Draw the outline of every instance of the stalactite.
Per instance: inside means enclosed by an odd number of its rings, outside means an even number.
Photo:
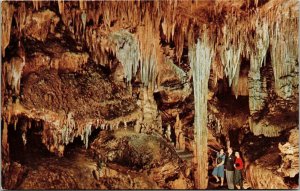
[[[63,128],[61,130],[62,143],[64,144],[68,144],[69,142],[69,133],[68,129],[66,125],[63,125]]]
[[[83,11],[81,15],[82,25],[82,33],[81,38],[84,38],[85,31],[86,25],[86,13],[84,12]]]
[[[58,1],[59,13],[62,15],[64,12],[64,0],[58,0],[57,3]]]
[[[275,91],[278,96],[286,100],[292,98],[298,90],[298,63],[297,58],[298,54],[296,50],[298,46],[297,30],[298,26],[298,16],[295,10],[291,11],[296,4],[294,4],[289,9],[288,14],[282,14],[284,7],[279,5],[272,9],[268,10],[265,12],[262,11],[251,19],[252,24],[255,34],[249,40],[252,44],[250,54],[250,66],[248,86],[249,86],[249,106],[251,115],[262,110],[265,106],[268,95],[266,77],[261,76],[260,69],[266,62],[266,57],[268,49],[270,50],[271,61],[274,73],[275,85]],[[257,121],[251,118],[250,121],[250,129],[255,135],[262,134],[266,136],[278,136],[281,129],[279,126],[265,124],[264,119]],[[286,2],[291,3],[292,1]]]
[[[238,85],[232,87],[237,87],[237,90],[234,90],[234,95],[235,93],[236,97],[239,95],[244,96],[248,96],[249,94],[248,78],[248,76],[240,76]]]
[[[17,10],[17,14],[15,14],[15,18],[17,25],[18,30],[19,28],[19,39],[21,34],[21,33],[24,27],[25,27],[26,13],[26,9],[25,2],[21,2],[23,3],[20,3],[20,5]]]
[[[232,80],[232,90],[236,98],[238,97],[239,94],[240,96],[238,89],[239,91],[240,84],[241,86],[240,75],[240,65],[242,64],[238,63],[236,67],[236,70],[234,76]]]
[[[76,11],[70,8],[65,10],[64,6],[70,7],[69,2],[58,1],[59,11],[61,13],[64,23],[69,26],[69,21],[72,21],[73,25],[72,29],[77,36],[86,36],[85,27],[86,20],[92,20],[95,26],[97,26],[99,22],[99,15],[103,15],[103,21],[106,29],[111,28],[111,23],[117,21],[112,28],[124,27],[124,25],[131,25],[134,27],[144,22],[146,29],[146,33],[150,35],[149,39],[151,39],[151,33],[147,28],[151,28],[158,29],[157,22],[159,26],[162,19],[162,28],[168,42],[174,40],[176,47],[176,55],[177,59],[180,59],[186,33],[186,29],[189,23],[189,19],[182,17],[176,17],[180,12],[176,9],[178,2],[157,2],[154,7],[150,7],[150,3],[141,3],[135,4],[131,2],[122,3],[118,2],[94,2],[91,5],[84,2],[79,2],[80,11]],[[245,35],[249,35],[249,29],[244,33],[245,29],[244,24],[246,19],[243,19],[243,15],[239,15],[236,11],[231,11],[224,20],[223,31],[219,31],[221,46],[220,54],[224,68],[225,74],[229,79],[229,84],[233,86],[233,91],[237,96],[238,76],[238,71],[240,63],[240,58],[241,54],[250,55],[249,51],[249,46],[246,45]],[[158,47],[157,43],[151,44],[142,42],[142,38],[139,38],[142,59],[144,71],[142,77],[143,81],[147,86],[147,81],[152,79],[149,76],[155,68],[147,65],[147,63],[155,63],[155,59],[151,59],[158,53],[151,52],[149,49],[153,47]],[[105,53],[94,53],[94,58],[103,64],[105,62],[109,62],[105,57]],[[284,86],[285,95],[289,95],[291,87],[283,85],[280,87]],[[290,84],[291,79],[287,78],[286,80],[276,80],[278,85],[280,81]],[[123,19],[122,23],[117,20],[120,13],[128,13],[126,14],[121,14]],[[101,52],[99,47],[97,48],[92,48],[93,52]],[[216,8],[215,12],[219,15],[222,10]],[[39,8],[40,4],[34,2],[34,7]],[[191,4],[192,12],[197,5]],[[140,16],[132,16],[137,12]],[[99,6],[99,10],[93,10]],[[171,13],[166,15],[165,12]],[[197,22],[196,18],[193,22]],[[148,44],[149,48],[144,44]],[[279,46],[271,46],[275,48]],[[150,72],[146,72],[149,68]],[[276,74],[281,72],[276,71]],[[284,94],[279,91],[279,94]],[[138,12],[139,9],[143,11]],[[151,13],[147,10],[151,10]],[[274,45],[276,40],[274,40]]]
[[[298,69],[299,65],[298,56],[298,37],[297,39],[299,24],[297,12],[295,15],[291,15],[283,16],[283,18],[275,19],[272,30],[271,35],[271,57],[274,74],[275,80],[275,91],[281,98],[287,99],[294,95],[298,90]],[[281,12],[280,15],[284,15]]]
[[[139,39],[140,57],[140,63],[141,79],[144,86],[154,88],[155,86],[157,73],[156,69],[157,63],[159,47],[159,37],[157,33],[155,33],[155,29],[159,29],[159,23],[156,27],[155,22],[153,25],[151,18],[151,14],[147,9],[144,18],[145,26],[140,28],[140,29],[137,33],[137,38]],[[144,37],[147,36],[147,38]]]
[[[81,141],[82,139],[85,145],[86,149],[88,148],[88,143],[89,135],[90,137],[92,130],[91,132],[92,123],[88,123],[85,128],[83,135],[81,137]]]
[[[22,137],[23,145],[26,146],[27,142],[26,133],[26,131],[22,133]]]
[[[4,65],[4,71],[6,74],[6,81],[9,86],[11,86],[14,91],[15,95],[19,95],[20,89],[20,82],[23,68],[25,65],[25,54],[24,49],[20,47],[19,50],[19,55],[18,57],[14,57],[9,61],[11,62],[5,62]]]
[[[156,49],[155,45],[152,44],[150,52],[151,53],[145,54],[142,53],[141,68],[141,75],[142,83],[146,86],[151,85],[149,86],[154,87],[156,74],[156,63],[157,65],[156,58]],[[140,49],[141,51],[143,50],[141,49]]]
[[[70,129],[75,129],[76,127],[76,125],[75,121],[73,117],[73,113],[69,112],[71,113],[68,113],[67,118],[67,127]]]
[[[76,131],[76,123],[73,117],[73,113],[69,112],[67,116],[66,122],[62,122],[60,123],[62,124],[64,123],[63,128],[61,130],[61,138],[62,144],[68,145],[70,142],[73,142],[75,135],[74,131]]]
[[[11,28],[14,11],[15,9],[13,5],[12,5],[8,2],[3,2],[1,3],[2,9],[2,35],[1,48],[3,57],[5,57],[5,50],[8,45],[9,45],[11,32]]]
[[[219,34],[219,42],[222,43],[222,44],[219,51],[221,60],[224,67],[224,72],[225,74],[228,78],[229,82],[229,86],[233,86],[237,86],[238,83],[239,67],[241,63],[241,55],[243,51],[244,45],[244,40],[243,38],[241,26],[237,25],[237,18],[232,15],[230,15],[226,21]],[[234,87],[234,90],[238,88]]]
[[[159,41],[159,35],[157,32],[161,23],[162,17],[167,23],[167,35],[173,37],[175,33],[175,19],[177,2],[154,2],[155,6],[153,8],[150,3],[140,3],[136,4],[133,2],[96,2],[89,6],[81,2],[80,3],[80,10],[76,11],[72,8],[61,11],[63,3],[59,1],[59,7],[63,22],[70,27],[70,21],[72,22],[72,26],[70,29],[76,37],[83,36],[87,39],[87,44],[92,54],[93,59],[102,65],[108,65],[110,61],[107,57],[108,53],[113,52],[117,53],[122,64],[130,62],[128,61],[124,62],[125,58],[121,58],[124,51],[115,52],[113,48],[102,42],[101,37],[103,34],[99,31],[107,30],[111,30],[113,31],[118,28],[127,28],[129,27],[133,29],[139,24],[136,34],[139,43],[132,47],[134,48],[139,47],[139,59],[141,71],[141,80],[145,86],[155,86],[157,57],[160,57],[160,53],[158,53]],[[184,28],[179,31],[176,37],[176,49],[178,60],[181,57],[183,49],[185,30],[188,24],[188,19],[183,19]],[[130,81],[138,65],[136,60],[131,64],[126,64],[124,75],[125,74],[127,82]],[[93,25],[84,31],[85,25],[82,20],[93,21]],[[103,23],[99,25],[99,16],[102,15]],[[165,15],[164,10],[172,12],[170,15]],[[96,6],[100,8],[97,10],[92,10]],[[120,18],[119,18],[122,14],[122,22],[119,22]],[[82,11],[86,11],[86,18],[84,19],[85,12]],[[130,65],[134,66],[132,70]],[[78,30],[78,28],[82,28],[82,30]],[[68,5],[63,5],[67,7]]]
[[[161,18],[164,12],[160,11],[165,9],[174,10],[177,4],[172,2],[165,3],[157,2],[155,7],[151,8],[149,3],[144,3],[136,6],[133,2],[110,2],[109,4],[105,2],[99,2],[97,3],[100,8],[98,11],[89,10],[88,6],[79,6],[82,7],[86,7],[87,13],[86,20],[93,20],[94,26],[86,30],[85,34],[78,34],[78,26],[80,29],[79,21],[76,11],[67,10],[62,13],[63,22],[69,26],[70,19],[74,26],[70,28],[76,36],[85,36],[87,39],[87,43],[89,48],[92,53],[95,60],[102,65],[106,65],[109,61],[106,57],[107,53],[117,51],[110,48],[104,52],[102,47],[107,47],[106,45],[101,43],[96,34],[97,32],[99,35],[98,29],[103,28],[107,29],[111,27],[111,23],[117,21],[112,28],[123,27],[123,23],[127,23],[134,28],[137,24],[144,23],[144,28],[138,31],[142,31],[137,33],[138,43],[136,47],[139,47],[140,56],[139,60],[141,68],[141,77],[142,81],[145,86],[149,85],[154,86],[156,75],[156,65],[157,61],[156,57],[158,56],[156,47],[159,46],[158,36],[154,35],[159,28]],[[134,74],[137,63],[136,59],[133,63],[134,69],[130,69],[130,65],[126,64],[127,72],[124,73],[127,81],[130,81],[132,76],[128,69],[133,70]],[[178,55],[182,55],[183,43],[181,40],[182,35],[177,38],[179,45]],[[97,29],[94,28],[98,25],[99,14],[103,15],[103,24]],[[122,13],[122,23],[118,22],[119,14]],[[84,33],[84,22],[81,21],[83,30],[79,30]],[[140,5],[144,11],[138,12]],[[141,14],[141,16],[133,16],[133,13]],[[174,27],[173,22],[168,22],[173,24],[172,34],[174,34]],[[172,17],[169,21],[174,20],[174,14],[173,12]],[[125,64],[121,61],[125,59],[123,59],[119,57],[122,64]],[[117,56],[123,54],[119,51]],[[145,34],[148,38],[144,38]]]
[[[85,1],[79,1],[79,4],[80,10],[85,10],[87,7],[87,2]]]
[[[98,64],[105,66],[106,65],[110,62],[108,58],[109,53],[110,54],[115,55],[116,53],[115,49],[112,44],[113,42],[110,40],[109,39],[108,35],[101,33],[103,32],[99,29],[96,29],[92,27],[87,27],[86,30],[86,35],[85,39],[91,53],[92,53],[92,57],[94,61]]]
[[[69,2],[58,1],[58,7],[63,23],[68,27],[78,41],[84,39],[93,59],[97,64],[110,65],[111,60],[108,56],[114,55],[124,67],[124,77],[129,84],[140,68],[140,77],[144,85],[143,94],[144,98],[142,106],[144,112],[137,121],[135,131],[141,132],[141,122],[144,128],[151,128],[153,121],[157,127],[161,128],[161,121],[157,106],[153,98],[153,92],[144,87],[156,87],[157,66],[164,57],[160,51],[160,41],[159,31],[161,26],[167,42],[175,44],[175,58],[180,62],[186,40],[189,42],[194,41],[194,24],[200,22],[196,16],[199,2],[194,3],[190,6],[191,13],[181,13],[183,5],[176,11],[177,1],[136,2],[132,1],[126,2],[79,2],[79,10]],[[235,95],[247,95],[247,88],[249,88],[249,106],[251,115],[264,108],[264,100],[267,96],[266,79],[261,75],[260,70],[266,58],[270,43],[270,51],[275,80],[275,91],[281,98],[290,99],[298,90],[298,39],[296,38],[298,30],[298,17],[289,12],[282,17],[284,12],[280,12],[283,6],[278,6],[275,11],[271,10],[269,16],[263,17],[257,7],[257,15],[239,15],[233,11],[225,16],[223,25],[217,34],[218,38],[215,48],[218,53],[219,60],[212,67],[215,73],[215,83],[225,75],[229,78],[229,83]],[[203,36],[193,48],[189,47],[189,58],[193,77],[195,104],[195,113],[196,149],[195,153],[197,168],[197,188],[206,188],[207,182],[206,178],[207,174],[207,131],[206,127],[208,83],[211,63],[213,55],[214,44],[208,38],[208,32],[204,31]],[[48,120],[44,127],[43,140],[49,150],[62,153],[65,145],[73,141],[75,137],[80,135],[87,149],[92,126],[99,127],[98,120],[96,125],[91,123],[81,122],[81,124],[76,123],[72,113],[68,113],[66,119],[54,121]],[[19,96],[22,71],[25,64],[25,54],[24,56],[14,57],[8,62],[4,63],[4,71],[7,83]],[[4,55],[10,39],[12,18],[14,13],[14,6],[7,2],[2,2],[3,13],[2,38],[2,54]],[[255,122],[250,120],[250,127],[254,134],[264,133],[268,136],[278,136],[280,129],[274,126],[257,126]],[[16,15],[16,22],[20,35],[25,24],[25,3],[21,3]],[[241,78],[240,74],[242,56],[250,60],[249,82],[245,76]],[[120,121],[103,121],[100,125],[101,129],[114,130],[119,127]],[[169,63],[180,78],[184,78],[186,74],[171,61]],[[34,9],[39,10],[43,2],[33,2]],[[7,135],[7,123],[11,122],[9,117],[8,122],[4,122],[4,131]],[[171,125],[167,126],[167,134],[171,135]],[[222,7],[214,11],[221,13]],[[11,111],[7,111],[6,115],[11,116]],[[125,128],[129,120],[124,122]],[[211,30],[209,34],[216,35]],[[2,143],[8,142],[3,138]],[[126,31],[119,31],[125,27]],[[256,7],[259,1],[255,0]],[[40,32],[38,36],[43,36]],[[179,116],[175,119],[179,121]],[[160,133],[162,129],[157,129]]]
[[[14,131],[18,130],[17,129],[18,118],[16,116],[16,119],[14,119]]]
[[[212,68],[213,76],[214,76],[213,81],[213,85],[216,86],[217,86],[217,83],[219,79],[223,79],[224,75],[223,65],[222,64],[220,60],[218,60],[218,57],[216,57],[214,62],[211,67]]]
[[[37,10],[38,10],[42,7],[42,3],[44,2],[40,1],[32,1],[34,9]]]
[[[279,136],[281,131],[282,131],[282,127],[281,127],[278,125],[274,125],[267,121],[263,119],[264,120],[258,121],[260,122],[256,122],[253,120],[249,120],[249,123],[250,129],[253,133],[253,134],[257,136],[262,134],[263,135],[267,137],[277,137]]]
[[[178,31],[174,34],[174,32],[172,33],[174,37],[174,39],[176,50],[176,57],[178,62],[179,60],[179,63],[183,52],[184,44],[186,37],[186,33],[188,30],[189,21],[186,19],[183,20],[177,21],[177,22],[175,21],[178,27],[177,28]]]
[[[257,18],[256,23],[256,34],[254,38],[253,39],[254,46],[254,50],[252,50],[250,57],[250,67],[249,76],[249,103],[250,113],[252,114],[263,109],[267,95],[266,90],[266,83],[263,79],[260,74],[260,69],[263,65],[263,63],[265,63],[267,51],[269,47],[269,37],[268,24],[266,21],[260,22]]]
[[[140,56],[139,49],[139,45],[133,35],[128,32],[124,30],[121,31],[117,32],[116,32],[111,35],[112,39],[112,41],[116,43],[116,56],[121,63],[122,63],[124,70],[124,79],[125,77],[127,83],[130,83],[132,79],[136,74],[138,68]]]
[[[207,152],[207,105],[208,85],[208,81],[210,73],[210,68],[214,52],[212,48],[213,44],[209,39],[206,28],[200,41],[198,38],[197,44],[193,47],[189,49],[189,59],[190,63],[193,73],[193,78],[195,110],[194,126],[195,128],[195,150],[196,173],[195,177],[196,188],[201,189],[206,189],[208,184],[207,177],[208,170],[207,159],[208,161]]]

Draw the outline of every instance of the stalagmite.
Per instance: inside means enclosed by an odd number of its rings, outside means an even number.
[[[143,92],[142,107],[143,120],[142,123],[147,127],[151,126],[149,125],[154,125],[155,127],[155,129],[154,130],[159,133],[161,133],[162,123],[159,110],[158,110],[156,102],[153,95],[153,91],[151,88],[143,87],[142,94]]]
[[[210,68],[214,52],[212,48],[213,44],[209,39],[206,29],[205,30],[200,41],[198,38],[196,45],[190,48],[189,53],[189,59],[190,63],[193,73],[193,78],[195,110],[194,126],[195,130],[195,157],[196,169],[195,182],[196,188],[201,189],[206,189],[208,182],[207,176],[208,171],[207,140],[207,103],[208,85],[208,81],[210,73]]]

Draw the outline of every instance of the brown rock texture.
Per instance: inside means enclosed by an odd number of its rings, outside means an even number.
[[[118,165],[125,166],[139,174],[145,174],[149,181],[155,182],[158,188],[173,189],[177,188],[180,189],[188,189],[192,188],[192,181],[186,177],[185,170],[186,167],[182,160],[176,155],[176,152],[172,146],[159,136],[154,134],[150,135],[137,133],[128,131],[121,130],[112,134],[107,132],[104,132],[100,134],[99,138],[92,143],[91,148],[99,158],[100,161],[104,161],[106,163],[115,163]]]

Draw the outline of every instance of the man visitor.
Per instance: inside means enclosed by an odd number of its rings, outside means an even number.
[[[235,167],[234,169],[235,158],[233,154],[232,148],[230,147],[228,147],[228,154],[226,155],[225,162],[226,173],[226,177],[228,188],[229,189],[234,189],[234,173]]]

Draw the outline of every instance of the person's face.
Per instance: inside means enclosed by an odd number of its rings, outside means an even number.
[[[228,148],[228,153],[231,154],[232,154],[232,149],[230,148]]]
[[[235,152],[235,156],[238,157],[239,157],[239,153],[237,152]]]
[[[223,153],[224,155],[224,150],[222,148],[220,151],[221,156]]]

